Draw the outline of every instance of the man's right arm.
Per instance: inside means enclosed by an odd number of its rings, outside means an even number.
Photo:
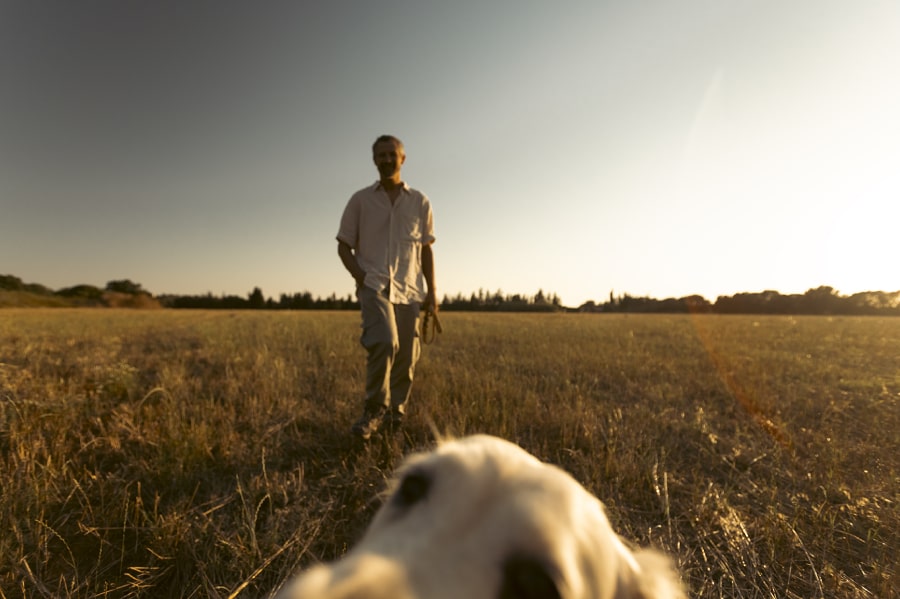
[[[362,287],[364,283],[366,273],[360,266],[351,246],[345,242],[338,240],[338,254],[345,268],[353,277],[358,287]]]

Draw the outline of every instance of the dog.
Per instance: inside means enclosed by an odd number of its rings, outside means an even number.
[[[435,451],[411,455],[397,471],[387,497],[358,544],[344,558],[330,565],[315,565],[286,586],[277,597],[281,599],[685,599],[685,594],[669,558],[651,550],[631,550],[611,528],[602,503],[562,469],[542,462],[513,443],[485,434],[440,442]]]

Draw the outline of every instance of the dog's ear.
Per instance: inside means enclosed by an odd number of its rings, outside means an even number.
[[[497,599],[560,599],[560,594],[555,582],[545,566],[537,560],[527,557],[515,556],[507,559],[503,565],[503,576]]]

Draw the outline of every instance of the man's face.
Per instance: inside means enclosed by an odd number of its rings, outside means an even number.
[[[405,154],[402,146],[393,141],[382,141],[375,145],[373,159],[376,166],[382,179],[389,179],[399,174],[402,165],[405,159]]]

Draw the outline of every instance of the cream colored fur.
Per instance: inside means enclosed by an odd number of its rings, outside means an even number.
[[[359,543],[340,562],[313,567],[283,589],[279,599],[510,599],[514,597],[576,599],[679,599],[685,597],[669,559],[650,550],[631,550],[612,529],[600,501],[559,468],[543,463],[516,445],[494,437],[480,435],[443,442],[432,452],[412,455],[398,471],[389,496]]]

